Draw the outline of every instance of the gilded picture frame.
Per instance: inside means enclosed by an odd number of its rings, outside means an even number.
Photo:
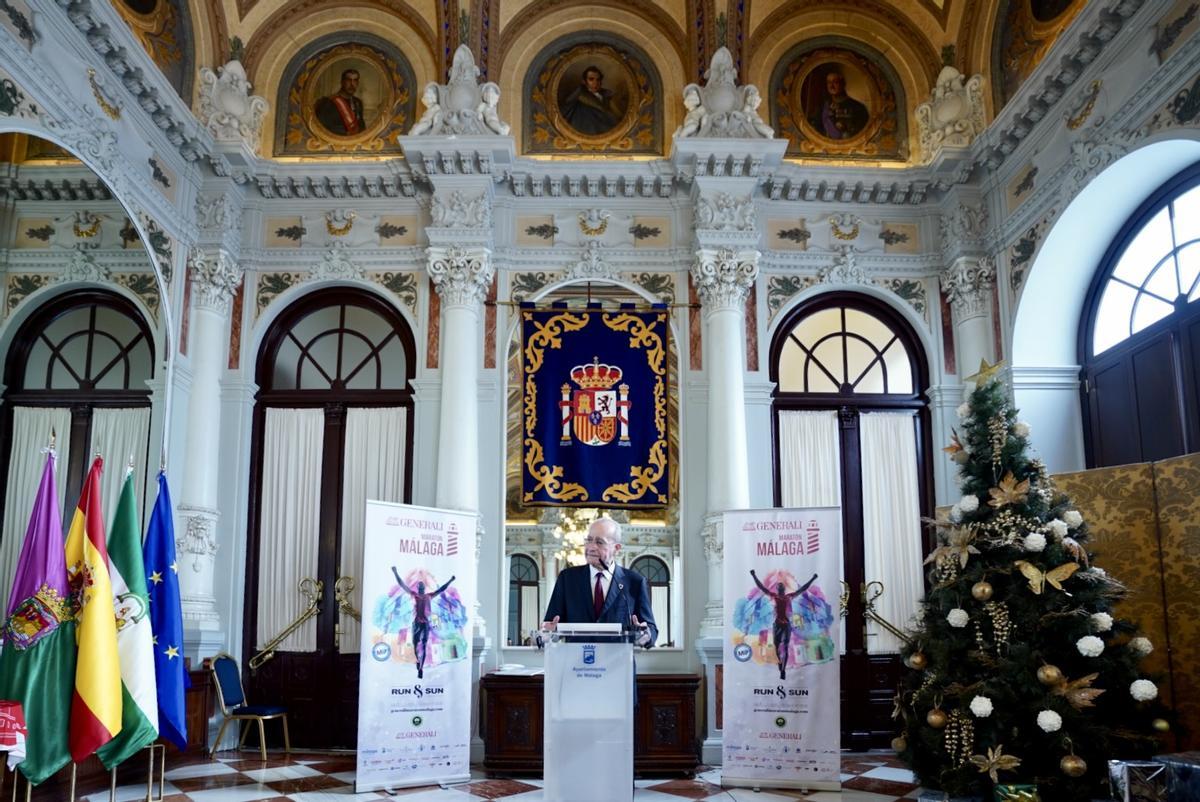
[[[415,106],[412,88],[415,84],[409,64],[394,47],[382,42],[356,40],[326,44],[310,54],[297,57],[285,72],[277,108],[276,155],[332,156],[357,153],[387,155],[401,152],[396,139],[411,126]]]
[[[772,77],[772,115],[777,134],[790,140],[787,155],[810,158],[867,159],[904,158],[907,151],[906,128],[901,110],[901,97],[898,82],[881,60],[836,43],[824,42],[800,47],[781,60]]]
[[[524,150],[533,153],[582,153],[658,154],[662,151],[661,92],[657,76],[640,53],[624,43],[603,41],[582,41],[573,43],[554,43],[534,61],[535,66],[526,82],[530,101],[524,125]]]

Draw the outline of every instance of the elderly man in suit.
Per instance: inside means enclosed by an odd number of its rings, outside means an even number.
[[[558,623],[620,623],[638,633],[637,644],[649,648],[655,643],[658,633],[651,606],[648,582],[638,573],[617,565],[615,559],[621,548],[621,529],[618,523],[608,518],[600,518],[590,525],[585,542],[586,565],[568,567],[559,574],[544,617],[544,628],[553,630]]]

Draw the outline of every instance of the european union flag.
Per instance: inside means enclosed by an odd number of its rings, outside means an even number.
[[[165,474],[160,472],[158,478],[159,492],[152,514],[143,548],[154,646],[155,675],[157,684],[159,733],[182,750],[186,749],[187,739],[185,708],[185,689],[190,685],[183,658],[183,627],[170,495]]]

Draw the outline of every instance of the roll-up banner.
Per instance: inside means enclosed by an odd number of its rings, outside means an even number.
[[[461,512],[373,501],[367,501],[364,550],[356,792],[469,779],[470,748],[472,612],[475,596],[475,516]]]
[[[734,510],[723,514],[725,605],[723,691],[723,785],[820,789],[840,789],[840,677],[838,633],[838,600],[840,593],[841,512],[838,508]]]

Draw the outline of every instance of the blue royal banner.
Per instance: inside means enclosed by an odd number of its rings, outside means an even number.
[[[664,308],[650,311],[522,307],[523,461],[522,499],[526,506],[580,506],[622,508],[664,507],[669,501],[667,390],[668,311]]]

